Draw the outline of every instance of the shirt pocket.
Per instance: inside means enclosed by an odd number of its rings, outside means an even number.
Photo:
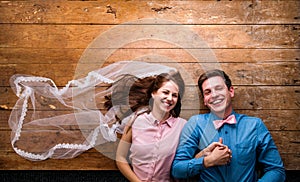
[[[239,143],[241,144],[236,144],[236,150],[237,154],[236,159],[239,164],[244,165],[249,165],[252,161],[252,163],[255,162],[256,158],[255,159],[256,154],[255,149],[253,145],[254,144],[246,143]]]

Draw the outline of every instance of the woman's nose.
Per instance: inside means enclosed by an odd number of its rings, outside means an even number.
[[[168,94],[167,97],[168,100],[172,100],[172,95],[170,94]]]

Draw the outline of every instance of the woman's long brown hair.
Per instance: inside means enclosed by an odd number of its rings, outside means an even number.
[[[179,89],[179,95],[178,100],[175,106],[170,113],[173,117],[177,117],[180,115],[181,107],[181,99],[184,93],[184,82],[181,76],[177,71],[172,73],[163,73],[156,76],[152,76],[144,78],[137,78],[131,75],[127,75],[123,76],[123,78],[119,80],[117,84],[118,86],[113,89],[112,95],[106,97],[106,100],[104,106],[108,109],[115,105],[119,105],[124,106],[124,110],[121,117],[119,119],[125,118],[133,112],[137,111],[141,108],[149,107],[148,113],[150,112],[153,103],[152,99],[151,94],[157,91],[161,86],[162,88],[163,83],[168,81],[172,81],[178,85]]]

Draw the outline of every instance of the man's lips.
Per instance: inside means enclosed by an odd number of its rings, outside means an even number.
[[[218,99],[216,100],[215,100],[211,102],[208,102],[212,105],[216,105],[219,104],[223,102],[223,99]]]

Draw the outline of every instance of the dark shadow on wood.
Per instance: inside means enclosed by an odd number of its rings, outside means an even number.
[[[77,171],[69,170],[56,171],[54,170],[49,171],[47,170],[0,170],[0,181],[5,182],[95,182],[93,181],[102,182],[128,182],[119,171],[115,170],[101,170],[97,171],[75,170]],[[286,171],[287,177],[286,182],[300,182],[300,171],[296,170],[291,170]]]

